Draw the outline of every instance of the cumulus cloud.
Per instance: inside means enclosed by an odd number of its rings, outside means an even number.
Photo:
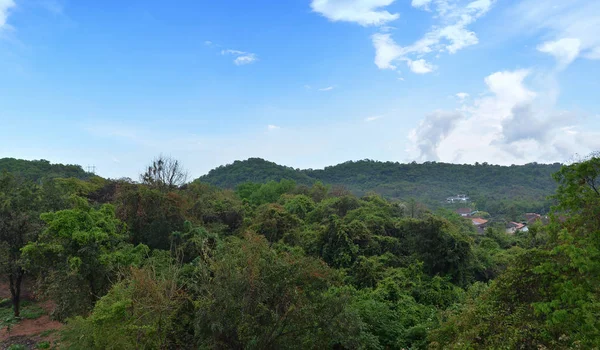
[[[463,100],[467,99],[469,96],[469,94],[465,92],[460,92],[455,95],[455,96],[462,101]]]
[[[381,8],[391,5],[396,0],[312,0],[311,7],[313,11],[318,13],[330,20],[335,22],[338,21],[352,22],[357,23],[363,26],[379,26],[399,18],[399,14],[395,13],[391,13]]]
[[[0,0],[0,30],[1,30],[7,26],[7,21],[10,10],[14,7],[15,7],[15,3],[14,0]]]
[[[435,111],[424,118],[416,129],[412,131],[409,137],[415,144],[419,151],[420,152],[419,157],[420,160],[439,160],[437,150],[441,142],[454,128],[458,120],[462,119],[463,115],[458,112]]]
[[[460,50],[478,43],[478,39],[475,33],[468,29],[469,25],[488,12],[492,6],[495,0],[477,0],[470,2],[464,6],[460,6],[455,2],[448,0],[427,1],[423,0],[413,0],[412,6],[428,10],[431,4],[436,13],[434,17],[437,22],[423,37],[412,44],[407,46],[402,46],[396,43],[389,33],[377,33],[372,36],[372,41],[376,51],[375,58],[375,64],[381,69],[396,69],[395,61],[405,61],[411,70],[416,73],[422,74],[432,72],[435,67],[428,63],[421,57],[428,54],[443,52],[454,54]]]
[[[600,141],[595,139],[600,134],[587,131],[581,126],[581,117],[573,112],[555,110],[553,102],[547,98],[553,94],[543,91],[534,91],[527,86],[526,81],[531,74],[530,70],[499,71],[488,76],[484,80],[487,88],[481,97],[474,99],[462,109],[464,117],[435,118],[443,113],[450,116],[458,112],[436,112],[425,117],[415,129],[410,132],[409,139],[412,145],[409,151],[414,159],[427,160],[439,160],[453,162],[482,162],[491,160],[495,163],[506,164],[537,161],[564,161],[575,153],[588,154]]]
[[[228,49],[226,50],[222,50],[221,53],[223,55],[231,55],[236,56],[236,57],[233,62],[237,65],[245,65],[253,63],[258,60],[257,56],[256,54],[238,50]]]

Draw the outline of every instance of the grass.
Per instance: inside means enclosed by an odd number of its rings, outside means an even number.
[[[40,337],[45,338],[54,333],[58,330],[54,329],[49,329],[44,331],[39,334]]]
[[[16,324],[22,319],[36,319],[40,317],[46,313],[42,308],[35,304],[27,301],[21,303],[20,317],[15,319],[13,312],[12,306],[9,302],[9,305],[1,304],[0,309],[0,329],[7,327],[11,327]]]
[[[46,341],[43,341],[38,343],[37,342],[36,347],[38,349],[50,349],[50,342]]]
[[[24,345],[18,344],[12,344],[14,345],[10,345],[7,349],[8,350],[26,350],[26,347]]]

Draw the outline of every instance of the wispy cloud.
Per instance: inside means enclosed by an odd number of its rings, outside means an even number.
[[[328,87],[317,89],[320,91],[330,91],[334,89],[334,87],[332,86],[328,86]]]
[[[467,99],[470,95],[468,93],[464,92],[460,92],[455,95],[458,99],[462,101],[463,100]]]
[[[7,21],[9,14],[11,9],[16,6],[14,0],[0,0],[0,31],[8,26]]]
[[[391,13],[381,8],[391,5],[396,0],[348,0],[344,1],[334,0],[312,0],[311,7],[313,11],[318,13],[330,20],[335,22],[338,21],[352,22],[357,23],[363,26],[379,26],[399,18],[399,14],[395,13]]]
[[[256,54],[238,50],[228,49],[226,50],[222,50],[221,53],[223,55],[231,55],[236,56],[236,57],[233,62],[237,65],[245,65],[253,63],[257,61],[258,59]]]
[[[438,54],[442,52],[453,54],[464,48],[477,44],[479,40],[474,32],[467,27],[490,10],[495,0],[475,0],[464,6],[460,6],[455,2],[448,0],[427,1],[421,0],[413,0],[412,6],[429,11],[430,4],[435,10],[434,19],[438,22],[420,39],[408,46],[402,46],[396,43],[391,34],[382,32],[373,35],[372,40],[376,51],[375,64],[381,69],[397,69],[395,62],[404,61],[414,73],[421,74],[432,72],[436,67],[422,58],[429,54]]]
[[[383,118],[383,116],[370,116],[366,118],[365,117],[365,122],[372,122]]]
[[[559,0],[544,0],[543,5],[537,0],[523,0],[517,4],[509,15],[514,22],[515,35],[521,36],[525,34],[542,34],[545,40],[536,48],[541,52],[554,56],[557,61],[559,69],[563,69],[580,56],[587,59],[600,59],[600,36],[596,33],[600,32],[600,2],[596,0],[573,0],[569,1]]]
[[[267,126],[267,129],[270,131],[272,131],[280,129],[280,126],[275,125],[271,124]]]
[[[64,13],[64,2],[59,0],[40,0],[39,3],[42,7],[51,13],[55,15],[63,15]]]
[[[205,40],[207,41],[204,41],[204,45],[208,46],[212,46],[213,44],[213,42],[209,40]]]

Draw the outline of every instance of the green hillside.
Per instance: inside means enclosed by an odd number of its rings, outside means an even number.
[[[88,179],[92,174],[85,172],[80,165],[73,165],[53,164],[46,160],[31,160],[33,161],[11,158],[0,158],[0,173],[4,172],[4,171],[20,175],[22,177],[32,181],[37,181],[43,179],[64,178],[68,178],[72,177],[82,179]]]
[[[367,160],[347,162],[319,170],[301,170],[283,166],[257,158],[253,158],[245,161],[237,161],[232,164],[215,169],[198,180],[225,188],[233,188],[244,182],[266,182],[272,180],[291,179],[300,184],[308,184],[320,181],[329,185],[342,185],[358,196],[371,191],[381,194],[388,198],[405,200],[414,198],[430,206],[435,207],[442,205],[447,197],[461,193],[469,195],[478,209],[496,213],[517,214],[524,211],[537,211],[546,212],[551,204],[545,199],[555,191],[556,185],[551,176],[560,169],[560,164],[540,164],[534,163],[523,165],[503,166],[486,164],[464,165],[433,162],[407,164]]]
[[[243,161],[235,161],[234,163],[219,167],[210,171],[207,175],[200,177],[199,181],[224,188],[236,188],[239,184],[247,182],[264,183],[272,180],[277,181],[284,179],[294,180],[297,184],[312,184],[314,180],[298,169],[284,166],[258,158],[250,158]]]

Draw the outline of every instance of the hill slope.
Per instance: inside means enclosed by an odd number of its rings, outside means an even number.
[[[519,210],[546,211],[550,203],[545,198],[555,192],[556,185],[551,175],[560,169],[561,164],[540,164],[534,163],[517,166],[504,166],[484,164],[466,165],[433,162],[404,164],[391,162],[381,162],[368,160],[347,162],[319,170],[300,170],[278,165],[258,158],[253,158],[245,161],[237,161],[232,164],[215,169],[199,179],[200,181],[227,188],[233,188],[244,182],[265,182],[271,180],[291,179],[300,184],[309,184],[320,181],[326,184],[343,186],[358,195],[373,191],[392,199],[403,199],[414,198],[434,207],[439,205],[448,197],[459,193],[468,195],[476,202],[479,209],[498,212],[508,210],[502,206],[517,204]]]
[[[73,165],[53,164],[46,160],[31,160],[33,161],[11,158],[0,158],[0,173],[5,171],[17,174],[29,180],[36,181],[43,179],[60,178],[66,178],[73,177],[81,179],[88,179],[92,174],[86,172],[78,165]]]
[[[284,166],[258,158],[251,158],[244,161],[235,161],[234,163],[219,167],[210,171],[208,174],[199,178],[200,181],[224,188],[236,188],[239,184],[247,182],[264,183],[272,180],[277,181],[284,179],[294,180],[296,183],[308,185],[316,181],[298,169]]]

